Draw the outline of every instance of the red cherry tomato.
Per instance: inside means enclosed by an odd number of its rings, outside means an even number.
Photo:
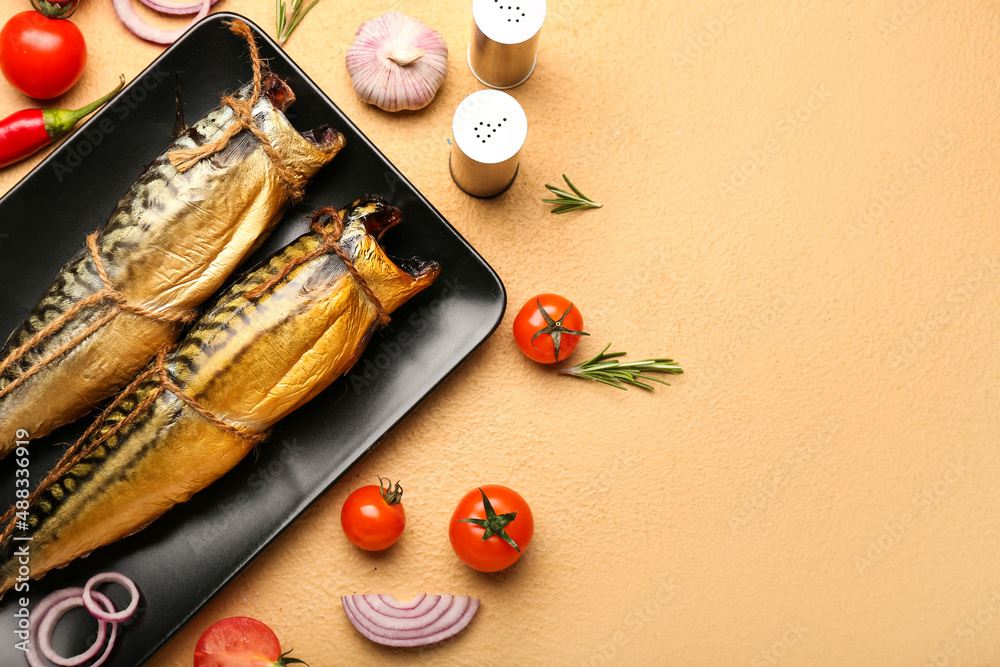
[[[515,317],[513,325],[514,338],[521,351],[531,359],[540,363],[553,363],[566,359],[573,353],[581,337],[588,334],[582,331],[583,321],[581,312],[567,298],[554,294],[540,294],[527,301]]]
[[[194,667],[272,667],[303,662],[283,655],[278,638],[272,630],[262,622],[248,617],[232,617],[221,620],[209,627],[198,640],[194,654]]]
[[[530,543],[534,532],[533,514],[526,501],[516,492],[505,486],[492,484],[473,489],[460,500],[452,516],[449,532],[452,548],[461,560],[474,569],[484,572],[495,572],[505,569],[519,559]],[[494,534],[483,540],[491,523]]]
[[[405,511],[400,501],[403,491],[397,481],[394,491],[389,483],[383,489],[382,478],[378,478],[381,484],[362,487],[354,491],[346,500],[342,509],[341,518],[344,533],[351,542],[360,548],[369,551],[381,551],[393,545],[400,538],[405,526]]]
[[[50,19],[35,11],[26,11],[14,15],[0,30],[0,71],[10,84],[28,96],[39,99],[50,99],[65,93],[80,79],[86,65],[87,49],[83,35],[76,25],[65,19]]]

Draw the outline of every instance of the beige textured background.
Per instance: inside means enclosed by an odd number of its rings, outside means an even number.
[[[287,45],[288,51],[497,269],[509,289],[510,307],[499,332],[347,478],[306,514],[160,653],[153,666],[186,665],[201,630],[226,615],[251,615],[266,621],[311,665],[359,664],[1000,665],[999,495],[997,317],[1000,296],[1000,233],[997,225],[1000,4],[919,0],[821,3],[737,0],[619,1],[551,0],[534,77],[515,91],[531,122],[520,175],[510,192],[492,201],[473,200],[456,190],[446,171],[451,116],[462,97],[480,88],[464,64],[471,19],[470,1],[322,1]],[[342,61],[357,25],[388,8],[409,12],[441,30],[451,48],[449,77],[435,102],[422,112],[392,116],[357,102]],[[514,312],[540,290],[564,293],[581,306],[592,338],[581,344],[578,360],[608,341],[636,356],[667,354],[681,361],[688,373],[650,396],[562,378],[523,359],[508,332]],[[480,614],[461,637],[416,653],[377,647],[353,632],[339,606],[339,594],[391,591],[401,598],[423,591],[467,593],[484,598]],[[462,565],[450,551],[445,523],[463,492],[485,481],[507,483],[533,504],[537,536],[521,563],[499,576],[480,575]],[[339,511],[346,494],[380,474],[404,479],[409,526],[398,546],[375,557],[352,548],[340,532]],[[106,1],[85,0],[77,18],[93,49],[85,78],[60,104],[76,106],[110,88],[121,70],[131,78],[160,52],[124,31]],[[541,199],[563,171],[606,206],[599,211],[552,217]],[[241,12],[273,31],[273,2],[225,0],[218,8]],[[10,188],[37,160],[0,172],[0,192]],[[2,85],[0,109],[5,114],[29,102]],[[0,0],[1,19],[27,6],[26,0]]]

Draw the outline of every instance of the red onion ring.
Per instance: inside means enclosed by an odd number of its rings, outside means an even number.
[[[107,633],[106,622],[98,620],[99,625],[97,638],[92,646],[81,654],[68,658],[61,657],[51,646],[52,634],[56,625],[63,615],[71,609],[84,605],[82,588],[74,587],[54,592],[39,602],[31,612],[31,617],[38,617],[37,632],[29,635],[29,649],[25,654],[30,667],[47,667],[38,654],[53,663],[65,667],[76,667],[83,664],[97,654],[103,644]],[[112,629],[104,653],[89,667],[98,667],[104,663],[113,648],[118,624],[112,624]],[[102,593],[95,592],[95,598],[110,611],[114,610],[114,603]]]
[[[143,20],[135,11],[130,0],[112,0],[113,7],[120,21],[134,34],[142,39],[161,45],[173,44],[189,27],[203,18],[207,15],[211,5],[211,0],[202,0],[200,10],[188,26],[173,30],[168,30],[155,27]]]
[[[422,617],[440,604],[440,597],[420,594],[408,603],[398,603],[390,596],[382,595],[363,595],[365,601],[378,612],[388,616],[403,618]]]
[[[123,622],[132,616],[137,608],[139,601],[139,592],[133,581],[124,575],[116,572],[108,572],[93,576],[87,582],[82,592],[83,604],[91,615],[101,621],[116,623]],[[122,611],[115,613],[108,613],[98,607],[92,598],[92,589],[94,585],[105,582],[115,583],[127,589],[131,598],[127,607]],[[114,612],[113,606],[108,612]]]
[[[165,3],[158,0],[138,0],[144,5],[162,14],[180,16],[197,14],[202,5],[202,0],[191,0],[184,2],[169,2]],[[213,6],[221,0],[211,0]]]
[[[26,658],[30,667],[47,667],[45,660],[63,667],[78,667],[94,657],[105,643],[106,636],[108,641],[102,655],[88,667],[98,667],[106,661],[113,648],[117,634],[117,623],[130,618],[138,606],[139,590],[129,578],[119,573],[110,572],[96,575],[89,579],[84,588],[74,587],[55,591],[41,600],[32,610],[29,618],[36,623],[37,632],[29,634]],[[61,657],[52,647],[51,640],[56,626],[64,614],[71,609],[83,606],[98,622],[99,626],[96,640],[93,645],[81,654],[68,658]],[[104,582],[117,583],[129,591],[131,598],[129,605],[121,612],[115,612],[114,603],[103,593],[91,590],[95,585]],[[108,636],[106,625],[111,623],[111,632]]]

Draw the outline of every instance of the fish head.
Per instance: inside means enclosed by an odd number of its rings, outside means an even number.
[[[296,100],[293,90],[279,77],[269,72],[262,81],[260,101],[254,107],[255,119],[268,136],[272,145],[283,158],[284,165],[299,179],[308,180],[323,166],[331,161],[346,144],[345,136],[326,125],[299,133],[283,114]],[[235,96],[248,95],[250,91],[242,90]]]
[[[402,222],[402,213],[397,207],[389,205],[378,195],[364,195],[353,202],[340,212],[343,223],[344,235],[363,233],[373,236],[376,240],[380,240],[384,232]]]
[[[436,261],[414,258],[403,260],[394,260],[384,251],[379,242],[385,232],[403,221],[400,209],[389,205],[379,195],[364,195],[340,212],[343,222],[342,242],[359,274],[381,303],[386,312],[391,313],[414,295],[432,284],[439,274],[442,267]]]

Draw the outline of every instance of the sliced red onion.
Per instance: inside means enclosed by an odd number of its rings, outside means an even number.
[[[82,600],[82,588],[77,587],[58,590],[47,596],[37,603],[30,613],[31,624],[37,628],[56,604],[77,596]],[[25,654],[30,667],[47,667],[38,656],[41,652],[38,648],[38,632],[31,632],[28,637],[29,649]]]
[[[101,573],[89,579],[84,588],[74,587],[55,591],[38,602],[29,614],[36,631],[30,634],[26,657],[30,667],[48,667],[42,658],[62,667],[77,667],[91,660],[107,642],[103,653],[87,667],[98,667],[106,661],[113,648],[117,633],[117,623],[128,619],[136,610],[139,598],[138,589],[132,581],[120,573]],[[98,620],[98,633],[94,644],[81,654],[68,658],[62,657],[53,649],[51,641],[56,625],[65,613],[71,609],[82,606]],[[130,592],[131,602],[124,611],[116,613],[114,603],[103,593],[92,590],[93,586],[104,582],[118,583]],[[107,633],[107,623],[111,623],[111,633]]]
[[[347,617],[359,632],[373,642],[389,646],[412,647],[434,643],[455,635],[467,626],[479,608],[480,600],[464,596],[442,595],[420,595],[407,603],[399,603],[390,594],[342,596],[342,603]]]
[[[134,34],[143,39],[157,44],[166,45],[173,43],[192,25],[207,15],[211,5],[211,0],[201,0],[200,10],[188,26],[173,30],[162,29],[152,26],[141,18],[135,11],[130,0],[112,0],[113,7],[120,21]]]
[[[364,595],[366,602],[379,613],[399,618],[411,618],[421,616],[427,613],[441,602],[441,596],[429,596],[421,593],[408,603],[397,603],[391,595]]]
[[[183,2],[162,2],[158,0],[138,0],[143,4],[160,13],[170,15],[184,16],[198,13],[202,6],[202,0],[191,0]],[[221,0],[211,0],[213,6]]]
[[[51,644],[52,635],[56,625],[63,615],[71,609],[83,606],[83,588],[74,587],[56,591],[39,602],[31,612],[31,617],[35,619],[36,631],[29,636],[29,649],[26,654],[27,660],[31,667],[47,667],[38,655],[57,665],[64,667],[76,667],[85,663],[96,655],[104,644],[107,633],[106,622],[99,620],[98,635],[93,645],[87,650],[76,656],[65,658],[56,653]],[[98,667],[104,663],[113,647],[118,625],[113,623],[111,632],[103,654],[88,667]],[[95,592],[94,596],[109,612],[114,610],[114,603],[100,592]]]
[[[124,575],[116,572],[108,572],[93,576],[87,581],[82,594],[84,604],[91,615],[102,621],[117,623],[125,621],[133,615],[139,603],[139,592],[133,581]],[[108,613],[98,607],[91,598],[93,585],[106,582],[115,583],[127,589],[130,595],[130,604],[123,610],[116,613]],[[114,612],[113,608],[109,611]]]

